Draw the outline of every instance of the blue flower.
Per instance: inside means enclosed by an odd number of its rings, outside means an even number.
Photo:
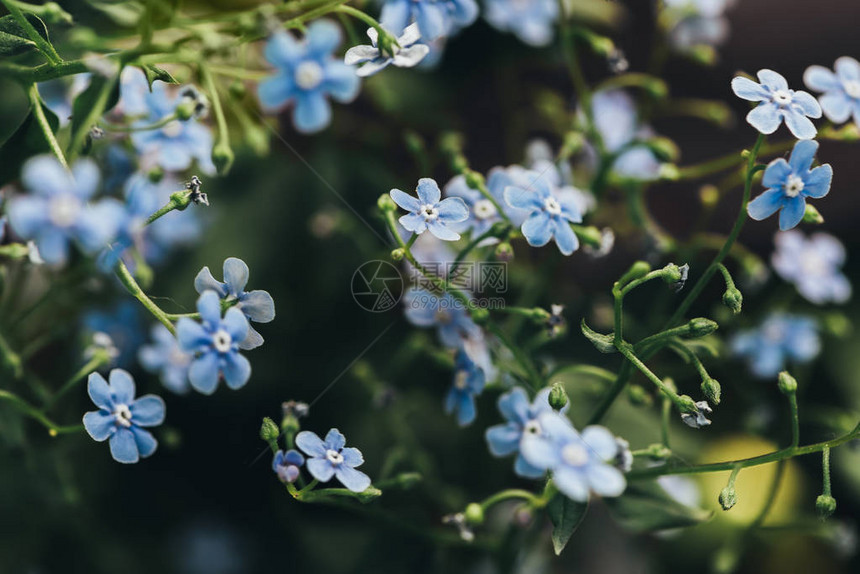
[[[646,145],[645,140],[653,136],[652,130],[648,127],[640,124],[635,104],[629,94],[621,90],[596,91],[591,100],[591,109],[595,129],[600,137],[600,142],[605,151],[612,157],[612,172],[621,178],[648,181],[657,179],[660,175],[661,164],[650,148]],[[592,163],[596,164],[598,154],[590,145],[587,150],[592,157]]]
[[[108,439],[112,457],[119,463],[134,463],[153,454],[158,444],[152,434],[143,428],[161,425],[165,417],[165,405],[163,400],[155,395],[145,395],[135,400],[135,385],[130,373],[120,369],[114,369],[109,373],[110,384],[98,373],[91,373],[88,380],[88,394],[99,410],[88,412],[83,416],[83,423],[87,432],[94,440],[101,442]]]
[[[162,324],[157,324],[152,327],[150,332],[153,343],[141,347],[138,352],[138,360],[144,369],[151,373],[158,373],[162,384],[169,390],[178,394],[186,394],[190,389],[188,378],[188,372],[193,356],[182,350],[176,337]]]
[[[739,97],[748,101],[761,102],[746,115],[747,122],[762,134],[773,134],[784,120],[786,125],[793,135],[799,139],[813,139],[818,132],[809,117],[821,118],[822,110],[815,98],[807,92],[789,89],[786,79],[777,72],[767,69],[761,69],[757,74],[760,84],[740,76],[734,78],[731,83],[734,93]]]
[[[341,41],[340,29],[333,23],[325,20],[319,20],[310,24],[304,41],[300,42],[287,32],[278,31],[269,38],[265,48],[265,57],[276,69],[275,75],[259,83],[258,94],[262,107],[269,112],[278,111],[294,100],[293,123],[298,131],[308,133],[319,131],[330,123],[331,110],[327,95],[342,103],[348,103],[357,97],[360,86],[360,81],[353,68],[334,58],[333,53]]]
[[[530,0],[525,2],[518,0],[486,0],[484,18],[494,27],[500,31],[513,33],[523,42],[529,45],[538,47],[548,45],[553,39],[555,25],[558,19],[558,2],[554,0]]]
[[[488,231],[496,222],[501,222],[502,218],[493,202],[484,196],[479,190],[469,187],[464,175],[457,175],[448,182],[445,187],[445,196],[450,197],[457,197],[463,200],[468,210],[467,220],[448,226],[457,232],[471,231],[472,237],[477,237]],[[506,187],[515,183],[502,168],[492,168],[487,181],[487,188],[500,206],[504,207],[503,192]]]
[[[538,421],[539,415],[553,411],[548,401],[550,392],[549,388],[542,389],[530,405],[528,395],[520,386],[515,388],[499,397],[498,404],[499,410],[508,422],[488,428],[485,435],[491,454],[497,457],[503,457],[515,453],[519,453],[515,462],[515,471],[518,475],[529,478],[539,478],[544,475],[545,470],[535,467],[528,463],[520,451],[520,446],[524,436],[533,434],[542,435],[543,432]]]
[[[63,264],[68,256],[70,242],[75,241],[85,253],[92,254],[106,245],[116,234],[124,213],[119,202],[108,198],[92,204],[87,203],[97,190],[100,178],[98,170],[94,162],[85,159],[75,163],[70,174],[55,157],[45,155],[30,159],[23,166],[21,180],[33,195],[17,196],[9,200],[7,210],[11,227],[22,239],[34,241],[43,260],[51,264]]]
[[[403,297],[406,317],[412,324],[421,327],[427,327],[436,326],[440,342],[447,347],[456,348],[461,347],[466,339],[480,337],[481,331],[477,324],[473,322],[468,311],[463,304],[447,292],[441,295],[437,295],[422,288],[408,290]]]
[[[182,351],[195,354],[188,372],[191,387],[204,394],[212,394],[218,385],[219,378],[223,375],[228,387],[235,390],[245,385],[250,377],[251,369],[249,361],[239,353],[239,344],[247,337],[249,328],[248,321],[239,309],[229,308],[221,318],[221,305],[218,295],[215,291],[207,290],[198,298],[197,307],[203,323],[198,323],[189,318],[181,318],[177,324],[177,335]]]
[[[730,342],[731,351],[737,356],[746,359],[754,375],[761,378],[775,377],[785,368],[788,361],[799,363],[807,363],[819,354],[821,345],[816,322],[808,317],[778,313],[770,315],[757,329],[739,333]]]
[[[350,48],[345,55],[344,62],[348,65],[366,63],[355,72],[358,76],[365,77],[375,74],[391,64],[398,67],[413,67],[420,63],[423,58],[431,51],[428,45],[416,43],[421,39],[417,24],[410,24],[397,40],[399,47],[393,46],[394,54],[382,53],[377,45],[378,39],[378,31],[372,27],[366,31],[373,45],[361,45]]]
[[[779,211],[779,226],[781,230],[787,230],[796,226],[803,218],[806,206],[806,198],[822,198],[829,192],[833,175],[832,167],[828,163],[812,169],[812,165],[819,143],[809,140],[803,140],[796,143],[788,161],[782,158],[772,161],[765,170],[762,183],[768,189],[749,203],[747,209],[751,218],[761,221]]]
[[[126,299],[118,303],[108,310],[96,310],[88,311],[83,317],[82,321],[84,329],[92,334],[103,333],[109,336],[118,353],[115,362],[117,366],[126,367],[130,365],[136,352],[143,340],[142,333],[141,308],[137,302]]]
[[[850,299],[852,291],[851,284],[840,270],[846,259],[846,250],[840,241],[831,235],[823,233],[815,233],[807,238],[799,231],[777,233],[775,240],[777,248],[772,257],[772,265],[779,275],[786,281],[794,283],[799,293],[810,302],[821,305],[831,302],[836,303],[844,303]]]
[[[504,196],[508,205],[514,208],[525,210],[530,214],[521,227],[522,233],[530,245],[538,247],[546,245],[552,237],[564,255],[570,255],[578,248],[579,242],[569,223],[579,223],[583,219],[574,196],[565,190],[556,188],[536,171],[528,174],[529,183],[527,187],[511,186],[505,189]]]
[[[454,382],[445,399],[445,410],[446,414],[456,413],[458,424],[462,426],[466,426],[473,422],[476,416],[475,397],[482,392],[486,382],[486,378],[483,370],[471,360],[465,351],[461,349],[456,355]]]
[[[436,181],[430,178],[420,178],[417,187],[417,199],[398,189],[391,189],[390,195],[396,204],[410,213],[399,218],[399,222],[407,230],[419,234],[428,229],[437,238],[450,241],[459,239],[460,235],[448,227],[450,224],[465,221],[469,216],[469,210],[462,198],[456,197],[441,199],[441,192]]]
[[[224,282],[217,281],[212,275],[208,267],[203,267],[196,277],[194,283],[196,291],[201,294],[208,290],[213,290],[223,299],[228,302],[235,302],[235,308],[239,309],[249,321],[260,323],[271,322],[275,316],[275,308],[273,298],[267,291],[261,290],[245,291],[249,276],[249,267],[240,259],[231,257],[224,260],[223,271]],[[239,348],[245,350],[257,348],[263,344],[263,338],[254,328],[249,325],[247,337],[240,343]]]
[[[272,468],[282,482],[287,483],[293,483],[298,477],[300,472],[300,468],[305,462],[305,458],[297,451],[292,449],[285,452],[280,450],[275,454],[272,464]]]
[[[321,482],[329,482],[334,476],[349,490],[355,492],[362,492],[370,486],[371,480],[368,476],[355,468],[365,463],[362,454],[357,448],[345,447],[345,437],[336,429],[331,429],[326,436],[324,441],[315,433],[308,431],[301,431],[296,437],[296,445],[309,457],[307,461],[307,469],[313,477]]]
[[[825,116],[833,122],[839,124],[846,122],[852,117],[856,125],[860,127],[860,62],[853,58],[844,56],[836,60],[834,67],[835,73],[821,66],[811,66],[804,72],[804,82],[809,88],[819,92],[825,92],[817,98]]]
[[[386,0],[381,11],[380,22],[385,28],[396,33],[403,32],[412,21],[417,23],[422,38],[429,42],[451,34],[460,28],[472,24],[478,16],[478,7],[475,0]]]
[[[717,46],[725,41],[729,33],[729,22],[723,15],[733,0],[665,0],[665,5],[674,24],[669,33],[669,39],[675,47],[681,50],[688,50],[700,45],[711,46]]]
[[[626,487],[626,481],[621,471],[613,465],[619,452],[619,445],[614,436],[602,426],[587,426],[580,435],[565,416],[554,412],[547,412],[538,416],[537,422],[542,432],[523,435],[520,445],[521,453],[528,463],[537,469],[550,470],[554,484],[564,494],[577,502],[587,502],[590,492],[603,496],[613,497],[621,495]]]

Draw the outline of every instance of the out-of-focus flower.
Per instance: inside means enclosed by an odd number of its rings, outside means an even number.
[[[372,27],[366,31],[373,45],[361,45],[350,48],[345,55],[344,62],[349,65],[365,64],[356,71],[357,76],[365,77],[375,74],[389,65],[393,65],[397,67],[413,67],[420,63],[430,50],[429,45],[419,44],[420,34],[417,24],[413,23],[406,28],[403,33],[397,40],[399,46],[392,46],[393,53],[383,53],[378,45],[378,31]]]
[[[309,457],[306,462],[307,468],[311,475],[321,482],[328,482],[335,476],[348,490],[355,492],[362,492],[370,486],[371,480],[367,475],[355,468],[365,463],[360,449],[345,446],[345,437],[336,429],[331,429],[323,440],[317,435],[310,431],[301,431],[296,437],[296,445]]]
[[[757,74],[760,84],[739,75],[733,79],[731,85],[735,94],[742,99],[760,103],[746,115],[747,122],[762,134],[773,134],[783,122],[797,139],[813,139],[818,132],[810,118],[820,118],[822,114],[821,108],[815,98],[807,92],[789,89],[786,79],[777,72],[767,69],[761,69]]]
[[[853,58],[844,56],[836,60],[834,67],[835,73],[821,66],[811,66],[804,72],[804,82],[810,89],[823,93],[818,100],[825,116],[834,123],[839,124],[846,122],[852,117],[856,125],[860,128],[860,62]]]
[[[819,354],[821,345],[816,321],[808,317],[776,313],[768,317],[758,328],[738,333],[730,342],[731,351],[737,356],[746,359],[754,375],[761,378],[776,377],[786,366],[786,362],[803,363],[811,361]]]
[[[504,194],[507,204],[513,208],[525,210],[530,214],[521,227],[521,231],[530,245],[539,247],[547,244],[553,238],[563,255],[570,255],[578,248],[579,242],[569,223],[578,223],[582,221],[582,216],[574,194],[564,188],[557,188],[535,171],[528,174],[529,183],[528,187],[512,186],[505,189]]]
[[[83,315],[82,322],[83,330],[94,335],[100,333],[108,336],[116,352],[115,365],[122,367],[130,366],[137,351],[143,340],[142,332],[141,309],[137,302],[126,299],[107,309],[101,310],[90,310]]]
[[[811,302],[820,305],[828,303],[844,303],[851,297],[852,287],[845,275],[841,273],[840,268],[845,263],[846,251],[841,242],[831,235],[824,233],[815,233],[807,237],[799,231],[792,231],[777,234],[775,238],[776,250],[772,257],[772,265],[779,275],[785,280],[794,284],[801,295]]]
[[[478,6],[475,0],[385,0],[380,17],[380,23],[387,29],[400,34],[412,21],[417,24],[422,38],[431,42],[443,36],[448,36],[460,29],[473,23],[478,16]]]
[[[432,178],[420,178],[416,190],[418,198],[414,197],[398,189],[391,189],[390,195],[396,204],[410,213],[399,218],[400,224],[407,230],[419,234],[428,229],[435,237],[444,240],[456,240],[460,238],[459,234],[449,228],[450,224],[465,221],[469,216],[469,210],[462,198],[456,197],[441,198],[441,191],[437,183]]]
[[[557,20],[559,5],[556,0],[486,0],[485,5],[484,18],[494,27],[500,31],[513,33],[523,42],[529,45],[538,47],[547,45],[552,41]]]
[[[479,395],[483,390],[486,380],[484,371],[475,363],[471,359],[463,349],[456,354],[454,382],[445,399],[445,413],[450,414],[455,413],[459,426],[466,426],[473,422],[476,416],[475,397]]]
[[[468,311],[460,302],[447,292],[441,295],[437,295],[422,288],[408,290],[403,298],[406,318],[413,324],[420,327],[436,327],[440,342],[447,347],[458,348],[464,344],[464,340],[475,337],[480,336],[481,330],[472,320]]]
[[[735,0],[664,0],[671,26],[669,32],[669,40],[676,49],[683,51],[691,50],[697,46],[707,46],[714,47],[723,43],[729,35],[729,23],[725,16],[726,10],[733,4]]]
[[[152,343],[141,347],[138,352],[138,359],[143,368],[149,372],[158,374],[163,385],[169,390],[178,394],[186,394],[190,389],[188,378],[188,372],[193,356],[182,350],[176,337],[162,324],[155,324],[150,330]]]

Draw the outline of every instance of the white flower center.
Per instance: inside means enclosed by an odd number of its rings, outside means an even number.
[[[540,425],[537,420],[531,420],[526,423],[524,430],[524,434],[528,434],[538,436],[542,434],[542,429]]]
[[[545,199],[544,204],[544,209],[551,215],[557,215],[561,214],[561,207],[558,201],[554,197],[550,196]]]
[[[589,459],[587,450],[581,445],[572,443],[563,447],[561,453],[561,457],[566,464],[572,466],[583,466]]]
[[[344,460],[342,454],[337,451],[330,449],[326,451],[326,458],[334,465],[338,465],[342,464]]]
[[[773,93],[773,98],[774,102],[781,106],[785,106],[789,105],[792,101],[792,95],[788,91],[784,90],[778,90]]]
[[[313,61],[305,61],[298,65],[295,71],[295,81],[298,86],[305,90],[311,90],[315,88],[322,82],[324,73],[320,65]]]
[[[117,404],[114,408],[114,412],[113,412],[116,422],[120,425],[127,428],[131,426],[132,422],[131,421],[132,415],[128,406],[124,404]]]
[[[62,194],[52,199],[49,206],[49,216],[51,221],[58,227],[68,227],[74,224],[77,220],[82,208],[81,202],[74,196],[70,194]]]
[[[488,219],[496,216],[497,210],[491,201],[487,199],[482,199],[474,203],[473,210],[474,214],[477,219],[482,220]]]
[[[804,182],[801,177],[796,175],[792,175],[788,177],[784,189],[785,195],[792,198],[797,196],[803,190],[805,186]]]
[[[454,384],[454,387],[461,391],[466,389],[468,385],[468,375],[466,371],[461,371],[456,372]]]
[[[770,342],[777,343],[781,341],[784,337],[784,331],[782,325],[777,323],[775,323],[766,326],[763,331],[764,338]]]
[[[854,99],[860,99],[860,81],[853,80],[843,82],[843,86],[845,91],[848,96]]]
[[[822,276],[827,275],[828,267],[824,260],[819,255],[813,251],[808,250],[803,253],[800,258],[800,267],[804,275],[811,276]]]
[[[182,133],[183,127],[182,123],[178,120],[174,120],[166,124],[162,129],[162,133],[169,138],[173,138],[178,137]]]
[[[231,335],[223,329],[219,329],[213,336],[212,340],[213,348],[220,353],[226,353],[230,351],[233,341]]]
[[[436,220],[438,217],[438,209],[434,205],[430,204],[424,204],[419,208],[419,212],[424,218],[428,222]]]

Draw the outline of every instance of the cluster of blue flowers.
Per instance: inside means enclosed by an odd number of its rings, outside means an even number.
[[[282,482],[289,484],[299,479],[301,468],[305,465],[312,478],[325,484],[335,478],[350,491],[358,493],[365,491],[371,484],[370,476],[356,469],[365,462],[361,451],[353,447],[346,447],[346,439],[338,429],[329,429],[324,440],[311,431],[300,431],[295,438],[296,446],[304,452],[307,458],[295,449],[280,450],[275,453],[272,463],[272,469]]]

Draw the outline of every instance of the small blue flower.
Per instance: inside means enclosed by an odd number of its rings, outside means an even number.
[[[773,134],[783,121],[794,136],[800,139],[812,139],[818,133],[810,118],[821,118],[822,110],[815,98],[805,91],[797,91],[789,89],[786,79],[777,72],[767,69],[761,69],[757,74],[760,84],[740,76],[734,78],[731,83],[734,93],[739,97],[746,100],[760,103],[750,111],[746,118],[747,122],[762,134]]]
[[[619,452],[619,443],[608,430],[600,426],[588,426],[580,435],[565,416],[554,412],[545,412],[537,418],[542,434],[524,434],[521,443],[521,453],[528,463],[537,469],[551,470],[553,482],[561,492],[573,500],[586,503],[591,492],[608,497],[620,496],[627,486],[623,473],[613,465]]]
[[[644,141],[653,136],[652,129],[640,123],[634,101],[626,91],[616,90],[597,91],[592,97],[591,106],[594,127],[598,134],[603,148],[613,156],[611,172],[619,177],[626,179],[649,181],[657,179],[660,175],[661,163]],[[587,148],[592,159],[594,165],[598,156],[592,145]]]
[[[772,161],[765,170],[762,183],[768,189],[748,204],[747,210],[751,218],[761,221],[779,211],[779,226],[781,230],[787,230],[796,226],[803,218],[806,207],[806,198],[822,198],[829,192],[833,175],[832,167],[828,164],[811,168],[819,143],[809,140],[803,140],[796,143],[788,161],[782,158]]]
[[[494,27],[500,31],[513,33],[523,42],[531,46],[539,47],[549,45],[553,39],[555,26],[558,19],[558,2],[554,0],[530,0],[524,2],[520,0],[486,0],[484,18]]]
[[[485,435],[491,454],[497,457],[503,457],[519,452],[515,462],[515,472],[520,476],[531,478],[541,478],[546,470],[535,467],[528,463],[520,451],[523,436],[535,434],[542,436],[543,432],[538,421],[539,415],[553,411],[548,401],[550,392],[549,388],[542,389],[530,405],[528,395],[520,386],[515,388],[499,397],[498,404],[499,410],[508,422],[488,428]]]
[[[437,295],[422,288],[408,290],[403,297],[406,317],[412,324],[421,327],[436,326],[440,342],[447,347],[456,348],[463,346],[464,340],[481,336],[481,329],[472,320],[468,311],[463,304],[447,292],[441,295]]]
[[[724,42],[729,34],[729,22],[723,15],[733,0],[664,0],[665,5],[669,11],[670,17],[675,23],[669,33],[669,39],[675,48],[686,51],[701,45],[714,47]]]
[[[739,333],[730,341],[730,348],[735,355],[746,359],[754,375],[760,378],[772,378],[785,368],[787,362],[806,363],[814,359],[820,352],[821,344],[816,322],[808,317],[777,313],[771,315],[756,329]]]
[[[331,110],[327,95],[340,102],[347,103],[355,99],[360,88],[360,81],[354,69],[334,57],[333,53],[341,41],[340,29],[331,21],[318,20],[309,25],[304,41],[300,42],[287,32],[278,31],[269,38],[265,48],[265,56],[268,62],[277,69],[275,75],[259,83],[258,96],[263,108],[270,112],[278,111],[294,101],[293,124],[298,131],[306,133],[317,132],[330,124]]]
[[[98,373],[91,373],[88,380],[88,394],[99,410],[88,412],[83,416],[83,423],[88,434],[96,441],[101,442],[108,439],[112,457],[119,463],[134,463],[153,454],[158,444],[152,434],[143,428],[161,425],[165,417],[165,405],[163,400],[155,395],[145,395],[135,400],[135,385],[130,373],[120,369],[114,369],[109,373],[110,384]]]
[[[234,307],[241,311],[249,321],[260,323],[269,323],[275,318],[275,308],[273,298],[267,291],[261,290],[245,291],[249,276],[249,267],[240,259],[231,257],[224,260],[223,271],[224,282],[220,282],[215,279],[208,267],[203,267],[196,277],[194,283],[196,292],[202,293],[207,290],[213,290],[223,299],[228,302],[236,302]],[[240,342],[239,349],[250,350],[261,346],[265,340],[254,328],[249,325],[247,338]]]
[[[835,73],[821,66],[811,66],[804,72],[804,82],[808,88],[825,93],[817,98],[825,116],[836,124],[844,123],[852,117],[856,125],[860,128],[860,62],[853,58],[844,56],[836,60],[834,67]]]
[[[350,48],[345,55],[344,62],[348,65],[366,63],[355,72],[358,76],[365,77],[375,74],[391,64],[398,67],[413,67],[420,63],[430,50],[429,46],[417,43],[421,39],[417,24],[410,24],[397,40],[399,47],[393,46],[394,54],[382,53],[377,45],[378,39],[378,31],[372,27],[366,31],[373,45],[361,45]]]
[[[114,364],[121,367],[127,367],[131,365],[135,354],[143,340],[142,332],[141,307],[137,302],[125,299],[106,310],[92,310],[85,313],[82,319],[83,328],[91,334],[104,333],[109,337],[118,352]]]
[[[181,318],[177,324],[177,335],[182,351],[195,354],[188,372],[191,387],[204,394],[213,394],[218,385],[219,379],[222,375],[230,389],[238,389],[246,384],[251,374],[251,366],[248,360],[239,353],[239,344],[247,337],[249,328],[248,321],[239,309],[229,308],[221,318],[221,305],[217,292],[208,289],[198,298],[197,307],[203,323],[198,323],[188,318]]]
[[[461,349],[456,355],[454,382],[445,399],[445,410],[446,414],[456,413],[458,424],[463,427],[472,423],[476,416],[475,398],[482,392],[486,382],[486,378],[483,370],[471,360],[465,351]]]
[[[411,22],[417,23],[422,38],[430,43],[444,36],[450,35],[459,29],[473,23],[478,16],[478,7],[475,0],[385,0],[381,13],[380,22],[386,29],[399,33],[406,29]]]
[[[469,214],[465,221],[451,224],[450,227],[457,232],[464,232],[471,231],[472,237],[477,237],[488,231],[496,222],[501,222],[502,218],[493,202],[484,196],[479,190],[469,187],[464,175],[457,175],[448,182],[445,187],[445,196],[450,197],[457,197],[463,200],[467,207]],[[504,207],[503,193],[504,188],[515,183],[501,168],[493,168],[487,182],[487,188],[498,204]]]
[[[441,192],[436,181],[430,178],[420,178],[417,187],[417,198],[410,195],[398,189],[391,189],[390,195],[396,204],[410,213],[399,218],[399,222],[407,230],[419,234],[429,229],[431,233],[439,239],[451,241],[460,239],[460,235],[448,227],[450,224],[465,221],[469,216],[469,210],[462,198],[452,197],[441,200]]]
[[[505,189],[504,196],[508,206],[526,211],[530,214],[521,227],[523,235],[530,245],[538,247],[546,245],[553,237],[561,253],[568,256],[578,248],[579,242],[569,223],[582,222],[582,216],[574,196],[570,193],[555,187],[537,172],[529,172],[528,177],[529,183],[527,187],[511,186]]]
[[[24,185],[33,194],[14,197],[8,201],[7,211],[11,227],[21,238],[34,241],[43,260],[51,264],[63,264],[68,256],[70,242],[75,241],[85,253],[92,254],[102,248],[114,237],[123,218],[123,211],[120,203],[112,199],[105,199],[91,204],[87,203],[96,192],[100,178],[96,164],[86,158],[75,163],[70,174],[55,157],[45,155],[30,159],[23,166],[21,179]]]
[[[362,454],[358,449],[351,447],[345,447],[345,437],[336,429],[331,429],[327,434],[324,441],[315,433],[308,431],[301,431],[296,437],[296,445],[309,457],[307,461],[307,469],[313,477],[321,482],[329,482],[334,476],[349,490],[355,492],[362,492],[370,486],[371,480],[368,476],[355,468],[365,463]]]
[[[193,356],[182,350],[176,337],[162,324],[155,324],[150,330],[153,343],[141,347],[138,352],[138,360],[143,368],[149,372],[159,374],[162,384],[169,390],[178,394],[187,394],[191,388],[188,379],[188,372]]]
[[[292,483],[298,478],[300,471],[300,467],[304,465],[305,459],[303,455],[294,449],[292,449],[285,452],[280,450],[275,454],[272,464],[272,468],[282,482],[287,483]]]
[[[779,275],[785,280],[794,284],[801,295],[809,301],[818,305],[829,303],[845,303],[851,298],[852,286],[845,275],[840,272],[846,258],[846,250],[840,241],[831,235],[823,233],[815,233],[807,238],[799,230],[776,234],[775,241],[777,248],[772,257],[772,265]]]

